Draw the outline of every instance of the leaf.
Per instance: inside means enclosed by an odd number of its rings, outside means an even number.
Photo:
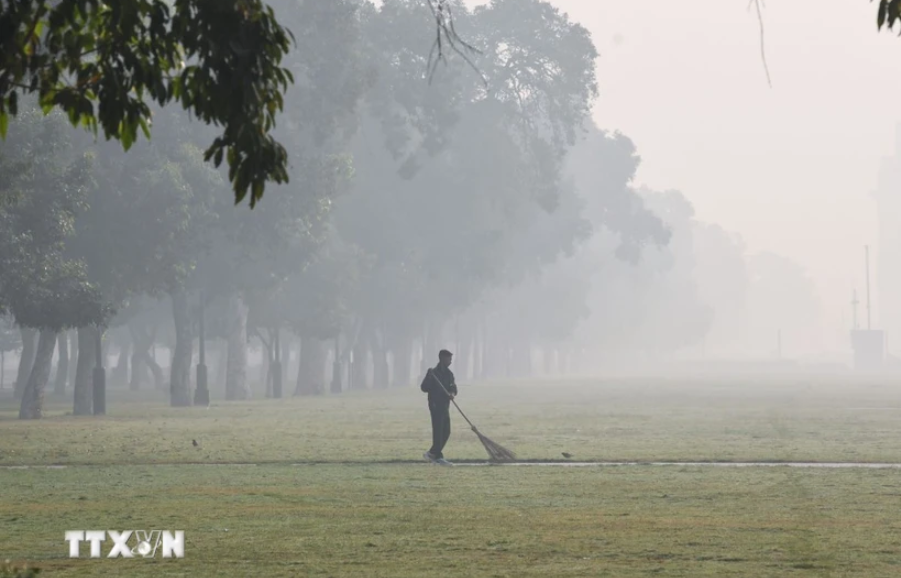
[[[147,119],[141,116],[139,123],[141,129],[145,137],[150,141],[151,135],[150,130],[150,126]]]
[[[122,122],[119,126],[119,136],[121,140],[124,150],[127,151],[130,149],[133,143],[133,131],[126,122]]]
[[[886,19],[888,4],[887,5],[888,0],[880,0],[879,9],[878,8],[877,29],[882,29]]]

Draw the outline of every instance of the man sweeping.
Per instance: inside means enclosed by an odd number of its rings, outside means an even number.
[[[430,462],[442,465],[454,465],[443,458],[443,450],[450,436],[450,416],[449,409],[451,401],[457,394],[457,388],[453,374],[449,367],[452,362],[452,353],[442,349],[439,353],[439,361],[436,367],[428,370],[420,388],[428,394],[428,405],[431,417],[433,440],[431,449],[424,453],[423,457]]]

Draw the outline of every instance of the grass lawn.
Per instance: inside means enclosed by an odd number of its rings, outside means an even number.
[[[69,403],[50,403],[50,417],[39,422],[19,422],[10,399],[0,403],[0,465],[83,464],[63,469],[0,469],[0,557],[41,566],[47,576],[544,576],[901,576],[901,473],[896,470],[622,466],[587,468],[471,467],[444,468],[415,463],[427,444],[428,418],[423,395],[413,389],[309,399],[268,400],[175,410],[156,400],[134,401],[125,393],[112,392],[106,418],[68,417]],[[779,379],[631,380],[506,383],[461,388],[460,404],[485,433],[530,460],[555,460],[566,450],[580,460],[901,461],[901,392],[889,382],[797,377]],[[184,529],[185,559],[69,559],[65,530]],[[485,459],[480,445],[458,416],[447,454],[450,459]],[[252,461],[259,466],[212,465]]]

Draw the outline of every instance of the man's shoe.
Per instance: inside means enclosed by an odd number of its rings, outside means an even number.
[[[428,451],[423,454],[423,458],[427,461],[434,463],[436,463],[436,458]]]
[[[443,458],[439,458],[434,462],[436,463],[443,466],[453,466],[454,464]]]

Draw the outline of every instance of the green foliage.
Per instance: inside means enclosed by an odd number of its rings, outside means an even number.
[[[199,261],[195,287],[203,286],[206,297],[214,299],[239,293],[250,306],[249,325],[261,328],[288,327],[305,334],[332,337],[345,325],[348,314],[344,297],[354,284],[356,262],[352,251],[330,245],[333,202],[346,191],[354,175],[354,166],[346,144],[356,131],[358,101],[371,84],[373,77],[363,53],[358,15],[359,3],[354,0],[334,0],[327,2],[276,0],[272,5],[280,21],[293,30],[298,48],[287,55],[284,62],[297,81],[288,93],[278,137],[289,146],[291,180],[251,214],[219,203],[215,209],[218,220],[205,242],[210,251]]]
[[[630,139],[619,133],[609,134],[592,125],[587,133],[569,153],[566,162],[567,171],[574,178],[573,183],[585,204],[583,213],[595,231],[606,230],[618,236],[619,243],[615,250],[618,258],[633,264],[638,262],[645,247],[649,245],[660,247],[666,245],[671,237],[671,231],[658,215],[649,210],[644,200],[636,193],[632,184],[640,161],[634,144]]]
[[[880,30],[885,26],[888,30],[892,30],[901,17],[901,0],[879,0],[877,19],[877,26]]]
[[[713,323],[714,311],[702,297],[697,285],[694,233],[694,208],[681,192],[674,190],[660,192],[642,189],[640,193],[644,205],[666,225],[670,232],[667,245],[648,248],[642,253],[641,260],[636,265],[626,264],[604,270],[599,282],[606,290],[598,296],[594,309],[615,331],[604,331],[600,337],[609,350],[644,352],[652,356],[666,355],[701,342]]]
[[[487,86],[467,69],[467,62],[449,55],[446,66],[436,70],[429,85],[421,81],[428,72],[428,57],[416,49],[427,41],[425,24],[431,16],[415,0],[392,0],[377,8],[370,4],[361,12],[362,30],[377,82],[365,95],[361,133],[353,148],[356,178],[352,196],[336,200],[333,218],[341,239],[363,249],[371,266],[362,269],[361,290],[352,294],[352,312],[383,334],[405,338],[421,335],[424,321],[447,317],[471,307],[496,287],[514,287],[588,238],[591,228],[560,183],[562,157],[584,121],[597,90],[594,78],[594,48],[586,31],[546,2],[535,0],[511,2],[497,1],[470,12],[460,3],[453,3],[455,29],[482,52],[471,59],[487,79]],[[383,151],[371,146],[372,135],[382,138]]]
[[[106,302],[117,305],[130,296],[142,294],[157,295],[183,286],[191,277],[199,259],[208,249],[203,239],[218,220],[213,207],[218,204],[231,205],[219,194],[225,187],[221,175],[203,162],[201,149],[186,143],[154,143],[140,143],[131,153],[105,149],[98,164],[97,186],[88,197],[89,210],[78,221],[76,238],[71,242],[72,251],[86,261],[90,279],[102,286]],[[171,114],[166,116],[166,122],[177,122]]]
[[[80,263],[69,261],[62,261],[48,267],[39,275],[28,279],[28,286],[16,291],[10,299],[11,308],[19,324],[30,328],[58,330],[101,324],[112,315],[113,310],[103,304],[100,288],[86,281],[86,275]]]
[[[137,141],[139,129],[148,138],[153,118],[151,103],[162,105],[175,101],[201,121],[221,127],[221,132],[204,152],[204,159],[218,166],[226,159],[237,203],[249,193],[251,208],[262,197],[267,180],[282,184],[288,180],[286,149],[272,137],[276,115],[283,107],[283,93],[294,78],[280,63],[291,47],[291,34],[276,21],[273,11],[261,0],[124,0],[108,3],[92,0],[35,0],[0,4],[0,136],[6,135],[10,117],[17,116],[22,95],[37,95],[45,112],[57,107],[65,112],[70,122],[121,142],[126,151]]]
[[[12,319],[6,316],[0,316],[0,352],[4,352],[16,351],[22,347],[20,333],[14,324]]]
[[[487,97],[513,105],[514,116],[510,119],[519,130],[524,143],[528,143],[538,133],[547,136],[561,155],[564,146],[574,144],[583,119],[589,115],[591,103],[598,93],[594,62],[598,55],[586,28],[569,20],[567,15],[547,1],[493,0],[488,4],[474,9],[475,34],[471,41],[482,48],[484,55],[475,61],[489,80]]]
[[[66,242],[74,234],[76,217],[83,208],[87,192],[92,185],[94,161],[90,154],[77,151],[66,136],[65,123],[58,112],[45,117],[41,112],[31,108],[22,114],[10,128],[9,138],[0,149],[0,169],[11,176],[0,183],[0,195],[7,199],[0,209],[0,302],[5,303],[21,326],[55,330],[103,322],[103,317],[98,288],[88,283],[83,262],[65,256]]]

